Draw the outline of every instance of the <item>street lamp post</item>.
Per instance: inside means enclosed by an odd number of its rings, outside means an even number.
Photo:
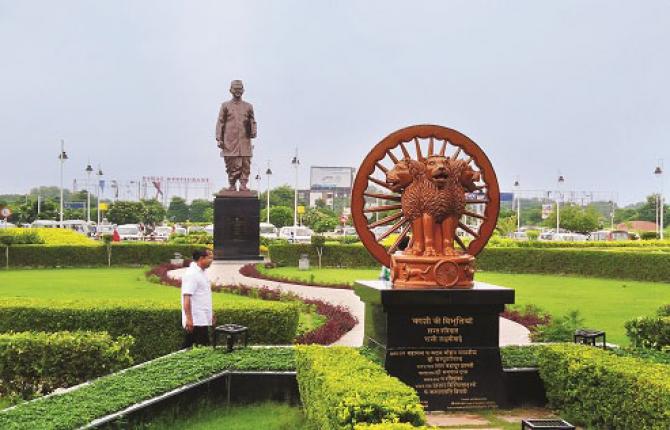
[[[298,193],[298,170],[300,162],[298,156],[298,152],[296,147],[296,152],[291,162],[295,169],[295,178],[294,201],[294,227],[298,225],[297,220]]]
[[[260,200],[260,186],[261,176],[259,171],[255,177],[255,179],[257,183],[257,190],[259,198]]]
[[[101,179],[103,175],[103,171],[102,171],[100,166],[99,166],[97,174],[96,174],[98,178],[96,187],[97,191],[96,193],[97,197],[97,225],[99,226],[101,222],[100,204],[101,198]]]
[[[64,227],[63,223],[64,211],[64,205],[63,198],[64,200],[63,177],[63,172],[64,162],[69,158],[64,150],[64,140],[61,139],[61,150],[59,155],[60,165],[60,228]]]
[[[560,203],[559,199],[561,196],[560,189],[565,180],[563,176],[559,174],[558,181],[558,187],[556,203],[557,205],[557,226],[556,233],[560,235]]]
[[[93,171],[93,169],[89,162],[87,166],[86,167],[85,171],[87,175],[87,180],[86,184],[87,192],[87,222],[89,225],[91,221],[90,212],[91,208],[90,207],[91,202],[90,195],[90,178],[91,174]]]
[[[658,221],[659,237],[662,241],[664,238],[664,207],[663,184],[663,180],[662,176],[663,172],[662,164],[662,160],[660,160],[658,165],[655,170],[654,173],[659,180],[660,184],[660,193],[657,199],[657,207]]]
[[[267,199],[266,210],[267,222],[269,225],[270,221],[270,177],[272,173],[270,166],[270,162],[268,160],[268,167],[266,171],[267,181],[267,190],[266,195]]]
[[[517,215],[517,232],[521,231],[520,230],[520,219],[521,221],[520,214],[521,216],[520,209],[520,197],[519,192],[520,184],[518,178],[515,180],[514,185],[516,192]]]

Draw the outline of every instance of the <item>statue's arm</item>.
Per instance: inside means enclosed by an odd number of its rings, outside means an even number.
[[[225,105],[222,104],[219,113],[217,120],[216,127],[216,139],[220,147],[223,145],[227,115]]]
[[[250,138],[256,138],[257,134],[257,125],[253,109],[253,106],[250,105],[248,113],[248,119],[250,126]]]

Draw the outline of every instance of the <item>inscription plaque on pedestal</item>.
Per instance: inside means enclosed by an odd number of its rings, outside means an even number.
[[[444,410],[477,409],[504,406],[505,398],[502,368],[499,347],[499,314],[504,308],[504,304],[514,302],[514,290],[478,283],[471,290],[394,290],[389,283],[377,281],[355,283],[355,291],[366,304],[365,319],[365,344],[378,352],[390,374],[416,389],[423,405],[428,410]]]
[[[252,192],[222,192],[217,195],[214,202],[214,260],[258,260],[263,259],[259,254],[259,245],[260,237],[259,233],[260,203],[256,194]]]

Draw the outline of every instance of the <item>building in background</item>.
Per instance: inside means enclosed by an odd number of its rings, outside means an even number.
[[[349,210],[352,186],[356,168],[348,167],[312,166],[310,170],[310,178],[309,205],[312,207],[316,206],[318,200],[322,200],[324,204],[332,209],[337,213],[345,213]]]

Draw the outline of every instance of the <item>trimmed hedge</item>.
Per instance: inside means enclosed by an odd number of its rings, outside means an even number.
[[[376,267],[380,265],[368,252],[365,247],[361,244],[342,245],[338,244],[326,244],[323,248],[323,253],[321,262],[323,267]],[[308,254],[310,259],[310,265],[314,267],[318,267],[318,256],[315,245],[307,244],[270,244],[269,249],[270,257],[273,262],[280,266],[297,266],[301,254]]]
[[[26,399],[36,394],[46,394],[56,388],[72,386],[101,375],[122,369],[132,364],[132,359],[129,351],[134,341],[131,336],[122,336],[115,340],[106,332],[22,332],[18,333],[0,333],[0,393],[7,395],[18,395]]]
[[[661,350],[670,350],[670,316],[652,316],[648,317],[640,317],[627,321],[625,324],[627,335],[634,346],[639,347]]]
[[[414,425],[424,425],[426,418],[418,396],[413,389],[387,374],[384,368],[361,355],[357,349],[344,347],[298,346],[296,350],[297,378],[304,410],[311,427],[321,430],[353,429],[357,423],[383,423],[402,422]]]
[[[597,277],[653,281],[670,282],[670,253],[664,253],[575,249],[500,248],[488,247],[477,257],[476,263],[478,270],[517,273],[527,273],[572,274]]]
[[[50,300],[13,298],[0,300],[0,332],[37,330],[50,332],[86,330],[97,331],[107,331],[113,336],[132,335],[136,342],[131,349],[132,357],[138,362],[145,361],[180,349],[183,341],[183,333],[181,327],[181,309],[179,303],[132,301],[98,301],[92,302],[56,301]],[[289,344],[293,342],[297,331],[299,315],[299,305],[291,302],[250,301],[231,304],[226,304],[224,308],[215,309],[217,324],[236,323],[249,327],[249,342],[259,344]]]
[[[228,354],[225,349],[195,348],[155,360],[119,373],[103,377],[59,395],[52,395],[21,404],[9,410],[0,411],[0,426],[3,430],[40,429],[68,430],[81,427],[96,419],[121,410],[140,402],[188,384],[196,382],[226,370],[271,370],[278,371],[293,370],[295,366],[293,348],[238,349]]]
[[[542,347],[539,357],[539,366],[540,374],[547,391],[547,396],[552,407],[560,409],[569,419],[597,428],[638,429],[670,429],[670,366],[651,363],[645,360],[626,357],[620,357],[598,348],[572,344],[557,344]]]
[[[9,254],[9,267],[57,267],[107,266],[107,247],[98,243],[92,245],[15,245],[10,247]],[[176,245],[141,242],[137,243],[112,243],[111,265],[153,265],[162,263],[174,257],[174,253],[178,252],[187,257],[191,255],[195,249],[201,249],[206,245],[192,245],[188,244]]]
[[[634,249],[649,248],[667,249],[670,248],[670,240],[662,240],[610,241],[582,241],[578,242],[556,241],[522,241],[497,237],[492,237],[489,242],[488,246],[499,247],[540,248],[630,248]]]
[[[355,426],[354,430],[439,430],[438,427],[415,426],[407,423],[383,423],[379,424],[360,424]]]

